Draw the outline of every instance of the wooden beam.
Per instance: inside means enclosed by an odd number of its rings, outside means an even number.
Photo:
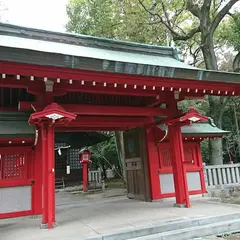
[[[33,106],[36,105],[36,102],[31,102],[19,101],[18,106],[18,111],[27,111],[32,110],[32,104]]]
[[[74,114],[83,115],[105,116],[133,116],[137,117],[144,116],[148,117],[151,116],[168,116],[170,113],[168,109],[154,108],[140,107],[110,106],[102,105],[72,104],[61,104],[61,105],[66,111],[76,113]],[[33,102],[19,102],[19,106],[18,107],[19,111],[26,111],[32,109],[32,104],[34,107],[35,103]]]
[[[126,131],[135,127],[115,127],[107,126],[109,127],[104,126],[88,127],[74,127],[69,126],[65,127],[58,127],[54,130],[57,132],[87,132],[104,131]]]
[[[37,88],[43,90],[44,90],[44,82],[38,81],[32,81],[25,79],[20,79],[18,80],[12,77],[2,78],[0,76],[0,87],[9,88],[17,88],[21,89],[26,88],[24,89],[32,88],[36,89]]]
[[[79,115],[83,115],[114,116],[164,116],[168,116],[170,113],[168,109],[155,108],[137,107],[109,106],[103,105],[105,106],[99,105],[94,105],[88,104],[90,105],[70,104],[62,104],[62,106],[66,111],[75,113]]]
[[[15,112],[19,109],[12,107],[13,108],[10,107],[0,107],[0,112]]]
[[[33,76],[41,78],[47,77],[52,80],[56,81],[58,78],[67,80],[71,79],[73,81],[88,81],[93,82],[93,81],[102,83],[123,84],[127,83],[129,85],[139,85],[141,86],[146,85],[148,89],[148,87],[163,87],[166,89],[173,88],[173,90],[184,89],[188,89],[188,88],[192,91],[198,90],[198,93],[207,90],[203,94],[220,95],[233,95],[232,92],[236,95],[238,95],[240,91],[239,84],[231,84],[223,82],[205,81],[204,80],[198,81],[182,79],[171,78],[163,77],[143,76],[139,75],[133,75],[118,73],[112,73],[100,72],[84,70],[64,68],[60,67],[44,66],[30,64],[16,63],[0,61],[0,69],[4,69],[4,74],[17,75],[29,76]],[[219,90],[221,92],[218,94]]]
[[[78,92],[96,94],[119,95],[119,96],[123,95],[128,96],[132,96],[151,97],[155,97],[159,94],[157,91],[147,90],[143,90],[143,89],[139,87],[135,90],[133,86],[128,86],[130,87],[126,88],[125,89],[123,85],[118,85],[118,87],[114,87],[114,84],[109,84],[105,87],[102,85],[105,83],[98,83],[97,86],[90,86],[85,84],[85,82],[83,86],[80,81],[74,81],[71,85],[67,83],[55,83],[54,87],[54,91],[59,90],[57,91],[74,92]]]
[[[149,122],[149,118],[141,117],[117,117],[97,116],[99,117],[93,116],[77,116],[79,117],[75,120],[74,120],[68,124],[68,127],[73,128],[99,128],[99,130],[115,128],[119,129],[122,128],[129,128],[139,126],[143,126],[143,125],[148,123]],[[56,122],[56,127],[62,127],[60,126],[59,126]]]

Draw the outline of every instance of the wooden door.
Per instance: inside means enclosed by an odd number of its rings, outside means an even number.
[[[128,197],[133,199],[137,199],[145,201],[151,201],[149,183],[148,165],[147,162],[148,161],[145,141],[145,133],[143,128],[136,128],[131,130],[124,133],[124,139],[125,159],[126,169],[127,181],[127,185]]]

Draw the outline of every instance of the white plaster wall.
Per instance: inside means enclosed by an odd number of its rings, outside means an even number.
[[[12,187],[0,188],[0,214],[3,213],[7,213],[23,211],[31,210],[31,186],[20,186],[18,187]]]
[[[172,173],[169,173],[165,174],[160,174],[159,176],[161,191],[162,194],[170,193],[174,193],[175,192],[173,175]],[[188,190],[191,191],[197,190],[201,190],[201,184],[200,173],[198,172],[187,172]]]

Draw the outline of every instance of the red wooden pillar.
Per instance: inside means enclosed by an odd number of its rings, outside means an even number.
[[[146,134],[146,142],[147,150],[148,164],[149,168],[150,184],[151,194],[152,200],[157,200],[161,198],[160,186],[159,173],[159,171],[158,173],[160,167],[159,164],[159,160],[158,151],[157,147],[155,143],[154,132],[154,128],[150,128],[145,130]]]
[[[190,206],[189,195],[188,191],[187,178],[185,169],[184,164],[184,152],[182,136],[181,129],[181,125],[179,124],[173,124],[175,125],[170,125],[168,126],[169,136],[169,141],[171,149],[172,163],[174,182],[175,190],[176,202],[175,206],[182,207],[186,206],[185,207],[189,208]]]
[[[54,122],[60,118],[64,118],[64,123],[68,123],[74,119],[76,119],[76,114],[71,113],[67,112],[59,105],[55,103],[51,103],[51,104],[45,107],[43,111],[32,113],[29,119],[29,124],[37,124],[41,128],[42,138],[42,160],[43,164],[42,168],[43,190],[43,208],[42,227],[44,228],[48,227],[49,229],[54,227],[52,226],[55,222],[55,164],[54,141]]]
[[[206,185],[205,182],[205,178],[204,169],[202,157],[200,143],[200,141],[197,146],[197,158],[199,165],[199,167],[201,167],[200,173],[201,185],[202,189],[202,193],[207,193]]]
[[[55,223],[55,161],[54,156],[55,158],[54,149],[54,126],[52,125],[48,125],[47,130],[47,140],[48,144],[47,148],[48,158],[48,205],[48,228],[53,228],[53,224]]]
[[[42,183],[43,203],[42,201],[43,207],[43,211],[42,220],[43,228],[48,222],[48,188],[47,169],[47,126],[46,124],[42,124],[41,126],[42,144]]]
[[[54,151],[54,126],[49,124],[50,123],[44,123],[42,126],[42,143],[43,169],[42,167],[43,173],[42,171],[43,177],[43,215],[42,220],[43,228],[53,228],[53,224],[55,223],[55,161],[54,156],[55,158]]]
[[[88,150],[84,150],[84,151],[80,153],[79,158],[80,161],[78,162],[82,164],[83,178],[83,191],[86,192],[88,191],[88,163],[92,162],[91,161],[91,154]]]
[[[42,172],[41,170],[43,169],[42,164],[43,164],[42,157],[42,134],[40,130],[38,133],[38,141],[35,147],[34,160],[33,158],[34,164],[33,162],[34,168],[34,176],[35,182],[33,186],[33,214],[36,215],[42,214]]]
[[[85,162],[83,164],[83,191],[86,192],[88,191],[88,164],[89,163]]]

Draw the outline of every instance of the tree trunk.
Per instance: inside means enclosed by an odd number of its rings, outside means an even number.
[[[234,118],[236,126],[237,139],[238,147],[238,154],[240,158],[240,134],[238,121],[237,114],[236,106],[235,102],[233,106],[234,114]]]
[[[214,140],[210,140],[210,164],[215,165],[222,165],[223,163],[223,158],[222,143],[222,139],[216,139]]]
[[[240,72],[240,52],[238,52],[238,53],[235,57],[233,64],[233,68],[234,72]]]
[[[123,178],[124,180],[125,185],[126,183],[126,171],[125,158],[124,143],[123,132],[121,131],[117,131],[119,132],[115,132],[115,136],[117,149],[120,162],[122,173]]]
[[[209,112],[210,116],[214,121],[214,122],[220,129],[222,126],[222,112],[223,114],[222,108],[221,97],[217,96],[208,96],[209,104]],[[210,147],[210,164],[215,165],[219,165],[223,164],[223,154],[222,139],[220,138],[218,139],[212,140],[211,139],[209,143]]]
[[[103,173],[103,179],[106,180],[107,179],[106,172],[106,168],[104,162],[103,158],[102,160],[101,158],[101,165]]]
[[[218,70],[217,59],[214,51],[213,36],[209,35],[206,35],[202,34],[202,45],[201,47],[205,63],[207,69],[212,70]],[[212,118],[217,126],[220,128],[222,127],[222,115],[223,113],[221,97],[219,96],[210,96],[209,94],[208,98],[209,102],[209,113]],[[223,154],[222,139],[215,139],[217,140],[212,140],[209,142],[210,150],[210,163],[214,165],[218,165],[223,164]]]

